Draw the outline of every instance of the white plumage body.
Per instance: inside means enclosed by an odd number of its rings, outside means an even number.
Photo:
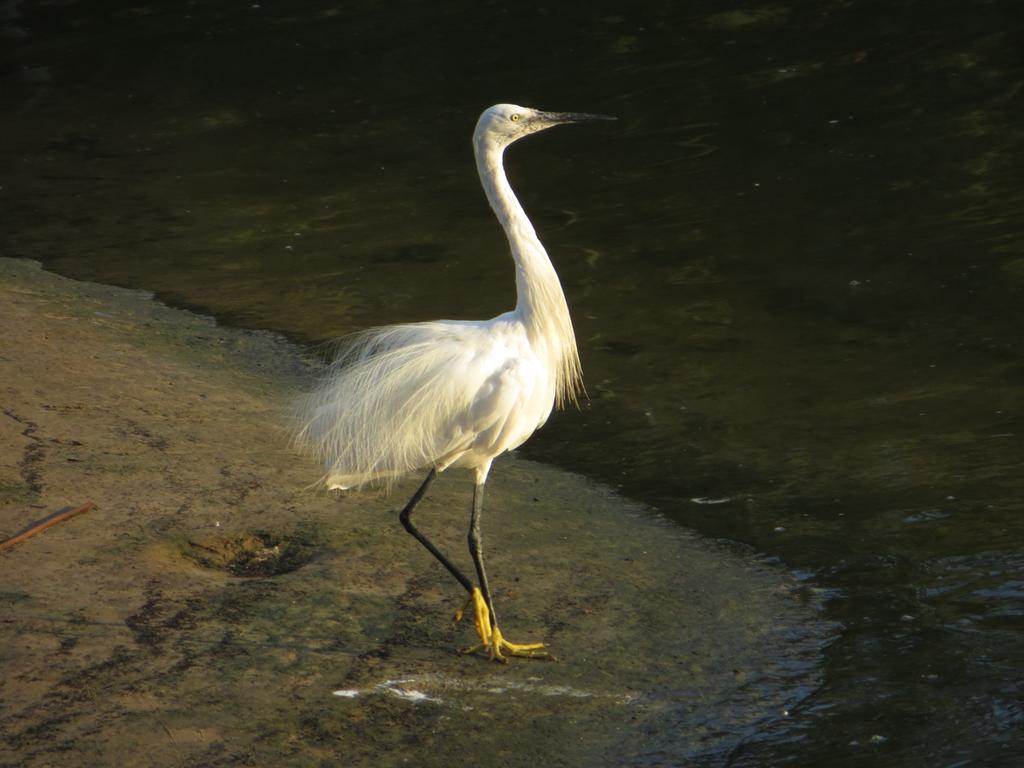
[[[305,407],[310,417],[299,439],[313,448],[325,465],[324,481],[330,488],[347,488],[375,480],[388,481],[420,468],[480,467],[498,455],[521,445],[549,417],[555,401],[555,383],[544,345],[532,344],[522,321],[511,311],[488,321],[436,321],[370,330],[353,338]]]
[[[515,267],[517,301],[515,309],[486,321],[435,321],[374,328],[350,338],[318,388],[302,403],[296,443],[325,463],[324,483],[333,488],[349,488],[375,481],[389,482],[417,469],[475,468],[478,484],[484,483],[493,458],[524,443],[547,419],[555,405],[575,400],[582,387],[579,359],[569,311],[558,277],[530,222],[509,185],[502,162],[504,149],[517,139],[550,126],[592,116],[546,113],[512,105],[495,105],[482,114],[472,137],[477,168],[487,198],[507,236]]]

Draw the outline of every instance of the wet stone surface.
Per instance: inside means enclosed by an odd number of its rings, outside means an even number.
[[[748,745],[792,737],[803,726],[798,707],[816,687],[831,628],[821,621],[818,595],[803,582],[744,552],[698,539],[642,507],[573,475],[507,456],[496,464],[489,483],[485,535],[498,612],[510,640],[548,642],[558,662],[515,660],[506,666],[457,652],[475,640],[469,621],[451,621],[465,599],[449,576],[400,529],[396,512],[418,479],[400,484],[391,496],[372,490],[342,496],[310,491],[318,467],[289,453],[281,414],[308,367],[298,352],[275,336],[220,329],[211,320],[161,306],[142,293],[64,280],[27,263],[0,259],[0,357],[5,369],[0,385],[0,536],[54,509],[91,498],[99,506],[0,555],[0,765],[261,765],[438,766],[459,763],[509,765],[681,764],[689,760],[721,761]],[[417,512],[424,530],[463,563],[471,477],[455,472],[441,476]]]

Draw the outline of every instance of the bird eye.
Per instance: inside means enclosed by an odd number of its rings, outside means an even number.
[[[520,114],[512,114],[509,119],[513,122],[518,122],[520,118]]]

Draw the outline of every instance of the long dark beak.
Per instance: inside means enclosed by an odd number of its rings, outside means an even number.
[[[618,119],[616,117],[607,115],[569,112],[542,112],[541,117],[554,123],[576,123],[596,121],[613,121]]]

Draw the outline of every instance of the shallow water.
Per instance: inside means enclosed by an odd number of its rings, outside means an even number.
[[[509,151],[510,175],[557,264],[574,314],[591,399],[581,413],[560,414],[524,448],[524,454],[602,478],[701,533],[746,544],[806,576],[830,596],[826,612],[843,627],[829,649],[823,685],[802,704],[807,731],[728,755],[730,763],[997,764],[1021,748],[1022,663],[1024,363],[1019,355],[1024,275],[1021,9],[1009,0],[943,6],[910,0],[895,6],[847,0],[821,3],[693,4],[626,10],[602,2],[516,11],[494,3],[436,8],[433,4],[207,3],[182,7],[68,2],[59,8],[3,4],[5,65],[0,136],[7,255],[32,257],[67,275],[155,289],[162,296],[242,325],[271,328],[310,342],[383,321],[494,315],[513,303],[510,265],[473,173],[467,137],[479,110],[495,100],[618,114],[619,124],[555,130]]]

